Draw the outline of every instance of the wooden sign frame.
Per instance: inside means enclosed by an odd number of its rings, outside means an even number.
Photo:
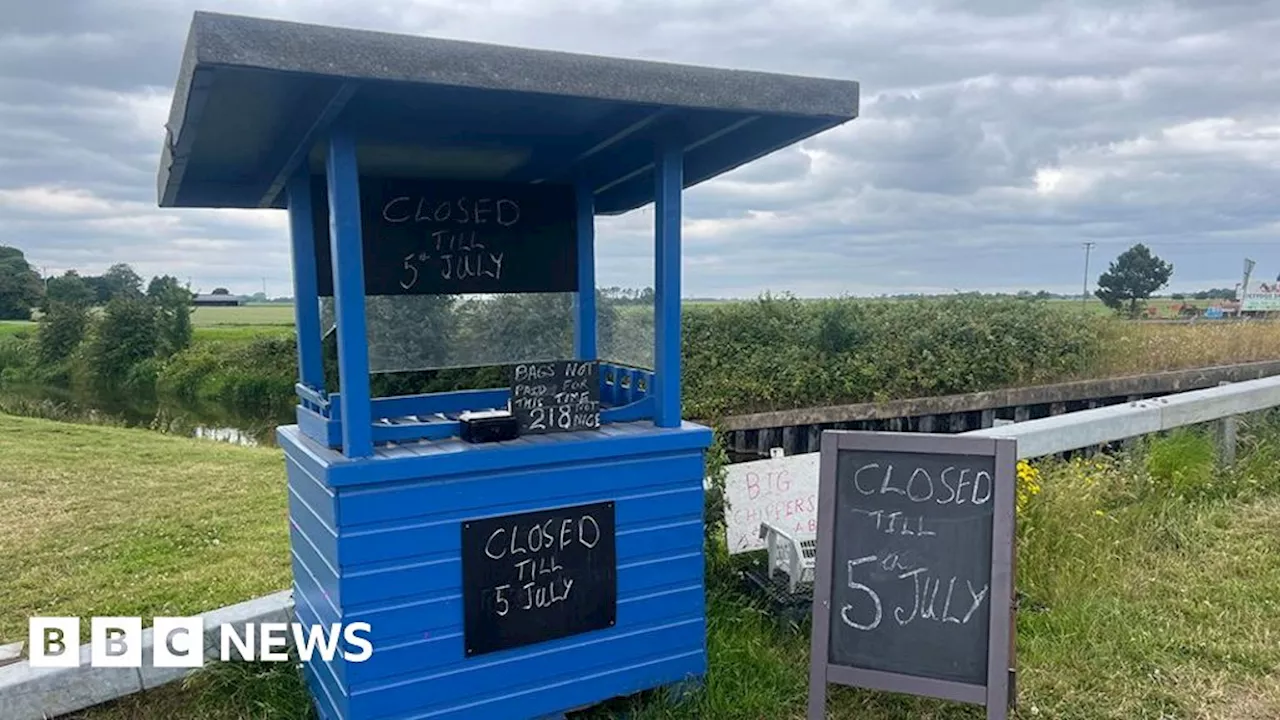
[[[921,433],[898,433],[836,430],[822,432],[820,455],[817,534],[812,617],[808,720],[825,720],[827,685],[833,684],[943,699],[986,706],[988,720],[1007,720],[1014,701],[1015,620],[1014,605],[1014,548],[1017,441],[1012,438],[991,438]],[[948,454],[991,457],[993,461],[993,493],[990,612],[986,685],[979,685],[830,663],[831,602],[833,593],[837,465],[837,455],[840,450],[895,453]]]

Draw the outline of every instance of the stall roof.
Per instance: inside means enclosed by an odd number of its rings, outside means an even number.
[[[567,182],[584,177],[594,188],[598,214],[619,214],[653,201],[653,145],[658,138],[675,140],[685,148],[685,188],[857,117],[859,84],[855,82],[591,56],[198,12],[192,22],[173,99],[158,177],[159,205],[169,207],[283,207],[283,182],[306,162],[315,174],[323,173],[323,139],[332,127],[348,128],[356,138],[362,175],[503,180],[517,182]]]

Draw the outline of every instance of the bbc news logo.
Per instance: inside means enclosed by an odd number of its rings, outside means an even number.
[[[358,622],[343,626],[338,624],[309,626],[299,623],[247,623],[240,626],[225,623],[219,626],[219,654],[221,661],[241,660],[275,662],[290,662],[288,647],[291,638],[299,659],[305,662],[317,655],[326,662],[338,656],[349,662],[365,662],[374,650],[367,636],[371,627],[366,623]],[[204,665],[206,655],[203,617],[154,617],[152,625],[153,666],[165,668],[198,668]],[[92,617],[90,624],[90,667],[142,667],[143,631],[142,617]],[[34,667],[76,667],[81,665],[80,636],[80,619],[75,617],[31,617],[29,621],[29,666]]]

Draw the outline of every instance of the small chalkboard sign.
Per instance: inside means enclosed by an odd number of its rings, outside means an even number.
[[[462,560],[465,654],[469,657],[611,627],[616,623],[617,576],[614,502],[549,509],[527,513],[471,520],[462,523]]]
[[[570,360],[522,363],[511,366],[508,371],[511,393],[511,411],[518,421],[521,434],[538,434],[596,429],[600,427],[600,385],[598,361]]]
[[[1016,440],[928,434],[824,431],[820,459],[809,712],[810,720],[824,719],[827,683],[899,692],[985,705],[990,720],[1006,720],[1010,706],[1013,645],[1013,543]]]
[[[448,181],[361,177],[360,182],[361,221],[365,292],[366,296],[445,294],[575,292],[578,288],[577,259],[577,218],[573,188],[567,185]],[[327,193],[323,177],[314,181],[312,196],[318,291],[321,297],[333,296],[333,283]]]

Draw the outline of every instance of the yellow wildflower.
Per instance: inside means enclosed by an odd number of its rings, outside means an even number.
[[[1016,467],[1016,493],[1015,508],[1017,515],[1022,516],[1033,497],[1041,492],[1040,477],[1040,471],[1025,460],[1019,460]]]

